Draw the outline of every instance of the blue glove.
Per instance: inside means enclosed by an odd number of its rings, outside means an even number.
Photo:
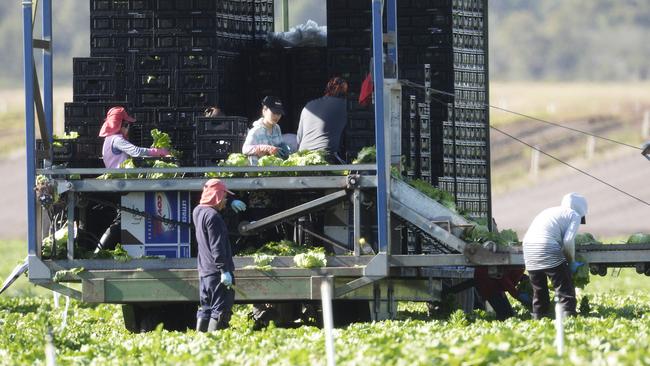
[[[221,277],[221,283],[228,287],[232,286],[232,276],[230,272],[222,272]]]
[[[292,152],[291,149],[288,144],[284,143],[282,143],[277,147],[279,148],[278,152],[278,156],[282,158],[283,159],[287,159]]]
[[[574,261],[569,264],[569,267],[572,274],[574,274],[577,272],[578,268],[584,265],[584,262]]]
[[[518,301],[519,301],[523,304],[528,306],[532,305],[532,299],[529,294],[524,292],[520,292],[517,297]]]
[[[233,200],[231,203],[231,207],[233,210],[234,211],[238,213],[245,211],[247,208],[247,206],[243,201],[239,200]]]

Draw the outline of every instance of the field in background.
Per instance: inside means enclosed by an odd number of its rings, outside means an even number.
[[[4,89],[0,89],[0,158],[3,156],[24,148],[25,138],[24,117],[24,93],[22,89],[16,89],[12,90]],[[55,133],[62,133],[64,126],[64,103],[72,101],[72,88],[55,88],[54,93],[54,107],[53,111],[54,119],[54,129]],[[39,136],[39,131],[36,127],[37,136]]]
[[[596,116],[629,116],[640,113],[650,107],[650,83],[571,83],[549,82],[494,82],[490,82],[490,104],[494,106],[525,114],[555,122],[568,122]],[[498,126],[522,120],[521,117],[508,113],[492,109],[490,116],[492,125]]]

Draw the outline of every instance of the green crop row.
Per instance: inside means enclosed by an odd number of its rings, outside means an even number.
[[[650,298],[645,292],[624,296],[611,294],[593,296],[590,314],[566,321],[566,354],[557,357],[553,343],[555,331],[553,322],[549,319],[539,321],[533,320],[519,307],[517,316],[504,322],[496,321],[481,310],[468,315],[458,311],[443,319],[428,319],[421,304],[400,303],[397,320],[355,324],[334,331],[337,362],[344,365],[552,365],[558,364],[605,365],[648,364],[647,350],[650,346],[650,319],[646,315],[650,309]],[[209,334],[199,334],[193,331],[171,332],[160,329],[146,334],[132,334],[123,329],[121,313],[117,305],[90,306],[73,301],[69,310],[66,328],[61,328],[64,307],[54,308],[50,298],[0,298],[0,364],[44,364],[47,331],[52,330],[58,365],[88,365],[92,364],[131,365],[324,365],[326,361],[323,331],[315,327],[304,326],[293,329],[271,327],[258,331],[252,331],[252,321],[246,317],[247,307],[237,306],[230,329]]]

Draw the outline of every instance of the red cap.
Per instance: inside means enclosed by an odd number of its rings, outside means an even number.
[[[136,120],[127,114],[126,110],[122,106],[118,106],[110,109],[107,113],[107,115],[99,134],[100,137],[105,137],[113,135],[118,133],[121,127],[123,121],[131,123],[135,122]]]
[[[227,193],[230,194],[235,194],[227,189],[226,186],[221,180],[217,179],[210,179],[205,183],[200,201],[201,205],[215,206],[219,204],[225,197]]]
[[[368,106],[372,101],[372,96],[374,88],[372,77],[370,72],[365,79],[362,84],[360,93],[358,101],[361,106]]]

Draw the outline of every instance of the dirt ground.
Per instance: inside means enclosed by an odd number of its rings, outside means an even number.
[[[588,224],[581,227],[581,231],[591,232],[599,237],[627,236],[638,231],[650,232],[650,224],[647,218],[650,213],[650,207],[627,196],[590,178],[563,167],[554,177],[541,180],[532,185],[493,197],[493,214],[500,228],[511,228],[516,230],[522,238],[529,223],[538,212],[547,207],[558,205],[563,194],[570,192],[578,192],[587,196],[589,207]],[[0,171],[4,172],[4,179],[0,180],[0,206],[4,209],[0,211],[0,240],[9,239],[24,239],[26,234],[25,183],[25,158],[19,154],[0,159]],[[602,161],[585,170],[609,183],[650,203],[650,191],[647,184],[650,174],[650,163],[637,152],[631,150]]]
[[[533,185],[513,190],[493,197],[493,214],[500,229],[511,228],[517,231],[521,238],[535,215],[545,208],[559,205],[563,195],[570,192],[582,193],[588,199],[589,211],[586,225],[581,225],[580,232],[589,232],[600,238],[609,238],[629,235],[636,232],[650,232],[650,221],[647,217],[650,213],[650,205],[638,201],[587,176],[571,170],[567,167],[560,170],[551,178],[542,179]],[[650,162],[634,150],[629,150],[584,169],[591,174],[645,201],[650,203],[650,190],[647,184],[650,174]]]

